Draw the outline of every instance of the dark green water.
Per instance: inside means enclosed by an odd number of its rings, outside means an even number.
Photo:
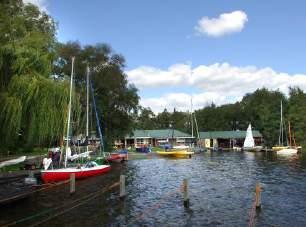
[[[114,165],[111,173],[94,178],[78,181],[76,185],[77,192],[73,195],[69,195],[69,186],[65,185],[37,193],[29,198],[14,204],[0,208],[0,225],[27,217],[32,217],[27,221],[19,222],[23,226],[31,225],[46,226],[248,226],[251,207],[254,201],[255,182],[260,182],[263,188],[262,197],[262,210],[255,215],[254,226],[306,226],[306,164],[300,156],[286,157],[269,156],[263,153],[257,154],[251,153],[227,152],[225,153],[208,153],[196,155],[191,159],[166,159],[158,158],[130,161],[122,166]],[[88,201],[82,198],[106,187],[118,181],[120,174],[125,174],[127,178],[126,187],[127,195],[125,201],[119,201],[119,187],[105,193],[93,194],[97,197],[90,196]],[[190,184],[190,207],[184,209],[182,195],[179,189],[184,178],[189,178]],[[83,203],[71,210],[66,210],[76,205]]]

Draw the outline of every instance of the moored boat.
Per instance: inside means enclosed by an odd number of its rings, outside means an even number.
[[[76,179],[80,179],[99,175],[106,172],[110,171],[110,166],[108,165],[99,165],[95,162],[91,161],[84,166],[68,168],[55,169],[49,170],[42,170],[41,173],[41,177],[44,183],[57,182],[67,180],[71,177],[69,176],[74,173]]]
[[[289,147],[289,148],[282,149],[277,151],[277,154],[280,155],[293,155],[298,153],[298,149]]]
[[[278,146],[274,146],[272,147],[272,151],[279,151],[284,149],[288,149],[290,147],[288,146],[284,146],[280,145]]]
[[[52,163],[52,159],[45,158],[43,162],[44,168],[41,172],[41,177],[44,183],[55,182],[61,181],[69,179],[71,174],[75,174],[75,179],[80,179],[94,176],[110,171],[110,165],[99,164],[95,161],[88,161],[85,165],[81,166],[80,164],[74,167],[67,167],[67,163],[71,155],[71,150],[69,146],[70,142],[70,138],[69,133],[71,116],[72,90],[74,71],[74,58],[72,58],[72,68],[70,82],[70,89],[68,109],[68,114],[66,143],[65,156],[64,168],[54,169],[48,169]],[[103,141],[101,131],[99,126],[100,141],[103,145]],[[100,150],[103,157],[105,156],[100,145]],[[87,128],[86,138],[88,138],[88,130]],[[97,116],[97,113],[95,104],[94,102],[95,111]],[[98,126],[100,125],[98,119],[97,119]],[[89,152],[88,149],[88,143],[87,146],[87,152]],[[88,119],[87,124],[88,126]],[[88,113],[88,108],[87,111]]]
[[[157,151],[157,154],[164,156],[174,157],[179,158],[184,158],[188,157],[191,158],[194,153],[194,152],[186,150],[179,150],[171,149],[173,150],[163,151]]]
[[[123,162],[127,160],[128,160],[128,154],[126,153],[110,153],[108,157],[107,158],[108,161],[111,162]]]
[[[248,128],[247,128],[245,140],[243,146],[243,151],[247,151],[256,152],[262,150],[262,146],[255,146],[255,142],[253,136],[251,124],[249,124]]]
[[[7,166],[15,165],[23,162],[26,160],[26,156],[21,156],[21,157],[14,159],[8,160],[1,162],[0,163],[0,168]]]

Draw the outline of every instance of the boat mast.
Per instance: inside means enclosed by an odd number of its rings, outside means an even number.
[[[87,65],[86,82],[86,142],[87,140],[86,148],[86,152],[88,152],[89,132],[89,66]]]
[[[191,97],[191,115],[190,113],[191,120],[191,124],[192,138],[194,137],[193,130],[194,132],[193,125],[193,109],[192,96]]]
[[[73,79],[74,71],[74,63],[75,57],[72,57],[72,66],[70,82],[70,92],[69,97],[68,114],[67,131],[66,143],[66,147],[65,164],[65,169],[67,166],[67,158],[68,160],[67,152],[69,145],[69,132],[70,126],[71,110],[72,94]]]
[[[199,132],[198,125],[195,113],[193,113],[194,117],[196,130],[197,136],[197,143],[201,142],[200,141],[200,136]],[[201,143],[200,146],[201,148]]]
[[[280,128],[279,141],[279,145],[283,145],[283,126],[282,111],[282,99],[281,101],[281,109],[280,113],[281,117],[280,124]]]
[[[289,139],[289,146],[292,146],[292,141],[291,130],[290,121],[288,121],[288,125]]]

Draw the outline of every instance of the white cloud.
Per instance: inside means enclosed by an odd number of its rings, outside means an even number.
[[[286,73],[278,72],[268,67],[264,68],[258,68],[254,66],[239,67],[231,65],[227,63],[217,63],[210,65],[200,65],[194,68],[187,64],[176,64],[171,66],[165,70],[157,68],[145,66],[136,68],[127,72],[129,82],[134,84],[144,93],[146,88],[156,89],[161,88],[167,88],[170,92],[154,97],[141,99],[141,105],[149,107],[155,112],[161,111],[165,108],[172,111],[174,107],[181,110],[188,110],[190,107],[190,94],[193,94],[193,101],[195,109],[201,108],[213,102],[219,105],[221,104],[233,102],[240,100],[247,93],[254,92],[256,89],[264,87],[273,90],[278,89],[287,94],[289,86],[297,86],[306,91],[306,74],[297,74],[291,75]],[[174,88],[177,90],[181,88],[191,92],[185,93],[175,93],[170,91]]]
[[[221,14],[218,18],[212,18],[204,17],[199,20],[197,25],[195,27],[196,32],[199,34],[205,34],[209,36],[215,37],[219,37],[223,35],[241,31],[244,27],[246,23],[248,20],[247,14],[245,12],[241,11],[233,11],[235,12]]]
[[[140,104],[145,107],[150,107],[154,113],[162,112],[165,108],[166,109],[171,112],[172,112],[174,108],[179,111],[190,111],[191,107],[191,98],[192,96],[193,109],[199,109],[212,103],[213,102],[216,104],[223,104],[227,102],[227,96],[222,96],[215,92],[202,92],[204,93],[190,95],[186,93],[170,93],[160,96],[162,97],[146,98],[141,98]]]
[[[47,9],[47,0],[23,0],[23,1],[25,4],[30,3],[35,5],[42,11],[48,12]]]

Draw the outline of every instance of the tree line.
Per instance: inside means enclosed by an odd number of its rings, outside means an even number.
[[[277,145],[279,138],[281,107],[281,101],[283,106],[283,115],[287,138],[288,136],[288,124],[290,120],[292,135],[298,144],[306,144],[306,94],[298,87],[289,88],[289,95],[287,96],[278,90],[276,91],[269,90],[265,88],[259,89],[252,93],[246,94],[241,101],[231,104],[227,104],[219,106],[212,104],[194,112],[197,122],[199,131],[212,131],[235,130],[246,130],[250,122],[254,130],[259,130],[264,137],[265,145],[270,146]],[[135,123],[135,127],[139,129],[159,129],[172,127],[185,132],[191,134],[191,116],[189,112],[180,112],[175,110],[169,113],[166,108],[163,112],[156,114],[149,108],[141,108],[140,113]]]

